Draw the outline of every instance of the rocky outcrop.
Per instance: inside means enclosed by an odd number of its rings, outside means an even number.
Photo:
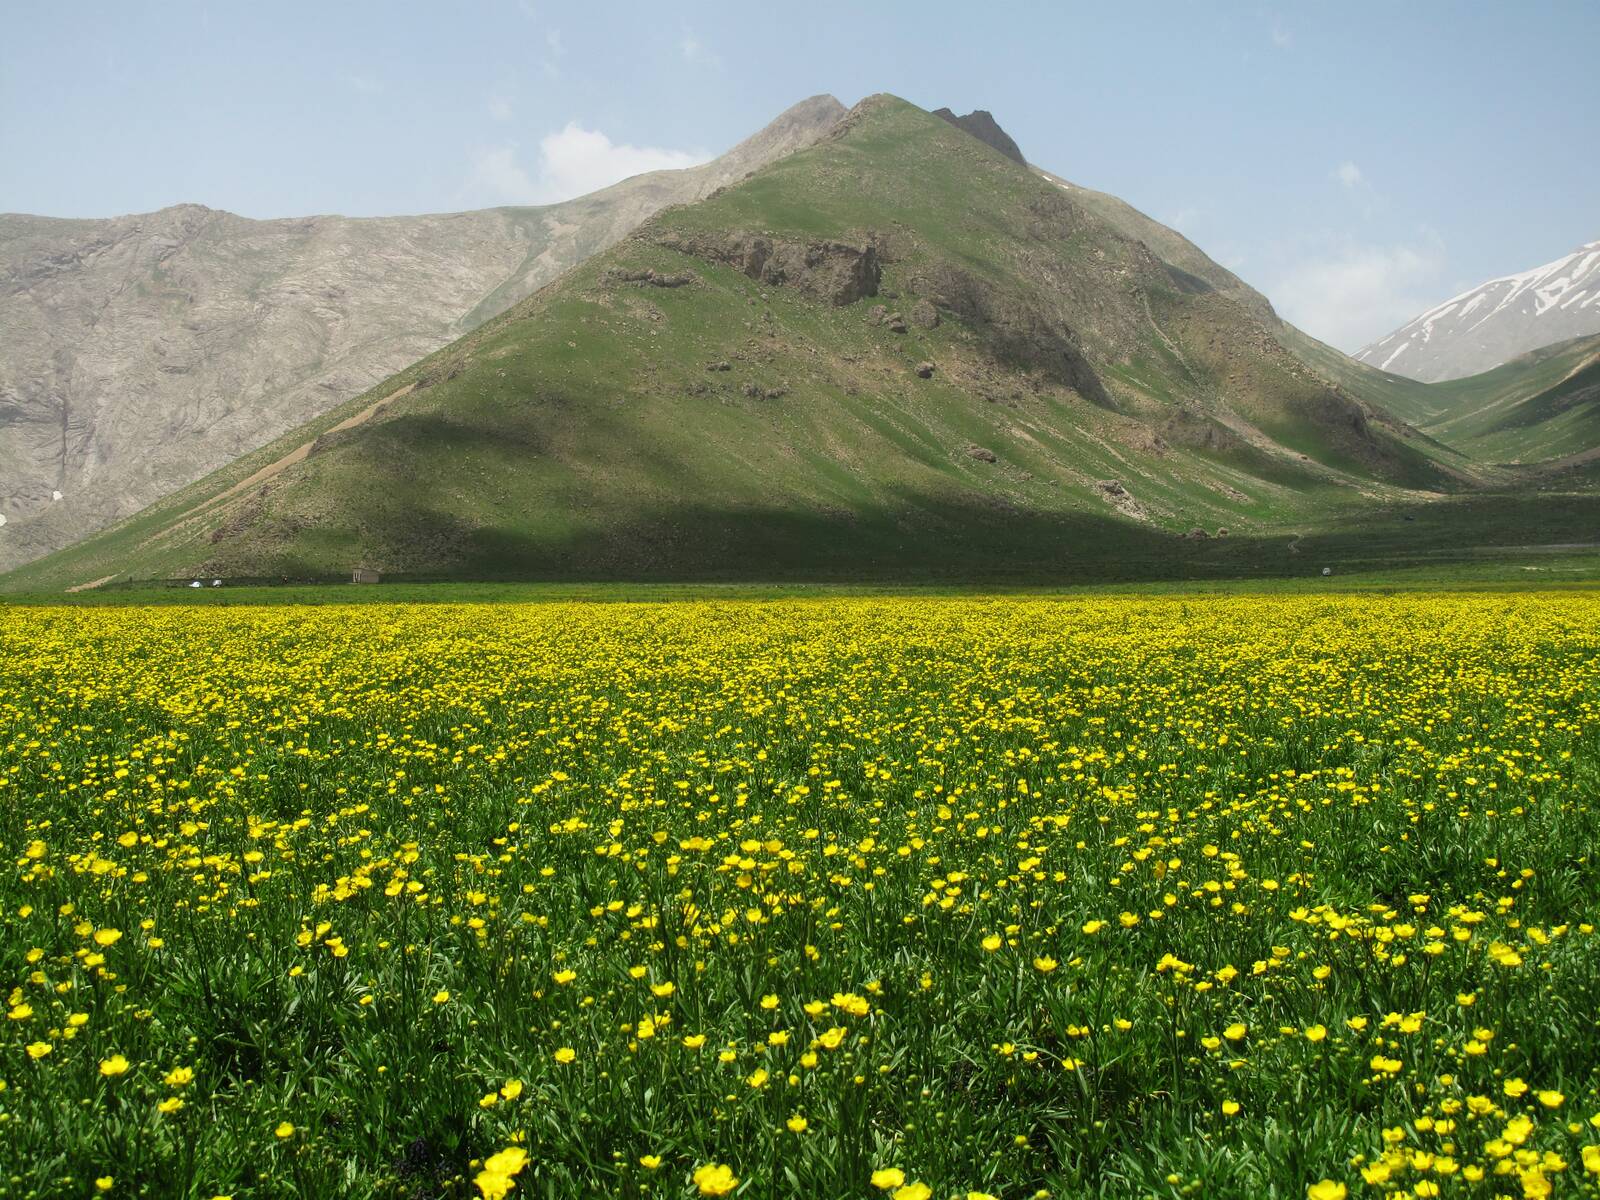
[[[578,263],[619,241],[667,205],[693,202],[828,134],[846,111],[831,95],[806,99],[720,158],[688,170],[651,172],[558,205],[400,218],[314,217],[258,221],[195,205],[106,220],[66,220],[20,215],[0,215],[0,552],[0,573],[96,531],[333,408],[520,301]],[[673,287],[689,282],[669,275],[632,281],[643,287]]]
[[[1003,291],[970,272],[947,264],[937,264],[917,276],[913,284],[937,307],[953,314],[975,331],[987,351],[1003,365],[1036,370],[1105,408],[1115,408],[1113,401],[1085,355],[1076,332],[1056,315],[1026,295]]]
[[[666,230],[649,235],[653,243],[708,262],[731,266],[767,286],[789,286],[833,306],[843,306],[877,293],[881,275],[881,263],[877,243],[870,237],[859,243],[831,240],[791,241],[745,232]]]
[[[979,109],[960,117],[947,107],[934,110],[933,115],[941,118],[964,131],[1019,164],[1026,165],[1026,161],[1018,145],[998,124],[990,112]]]
[[[1125,516],[1137,520],[1148,520],[1146,512],[1134,496],[1119,480],[1109,479],[1096,481],[1095,488],[1103,499]]]
[[[747,382],[741,386],[741,394],[747,397],[766,400],[772,400],[782,398],[788,394],[788,388],[781,385],[767,387],[751,382]]]
[[[1244,444],[1243,439],[1235,432],[1222,425],[1212,416],[1187,408],[1181,408],[1168,418],[1161,427],[1167,439],[1177,444],[1216,453],[1237,449]]]
[[[696,277],[690,272],[663,273],[648,268],[641,270],[629,270],[617,268],[607,270],[604,277],[607,282],[671,289],[685,286],[696,282]]]

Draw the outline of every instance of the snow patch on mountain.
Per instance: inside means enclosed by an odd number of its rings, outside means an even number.
[[[1409,350],[1401,373],[1429,382],[1470,376],[1540,347],[1600,331],[1600,240],[1542,266],[1494,279],[1448,299],[1354,355],[1357,359],[1387,370]]]

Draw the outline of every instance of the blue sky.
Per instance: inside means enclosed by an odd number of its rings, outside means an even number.
[[[97,217],[193,201],[257,217],[435,211],[563,198],[644,168],[689,162],[723,150],[805,95],[829,91],[846,103],[889,90],[925,107],[990,108],[1032,161],[1082,184],[1112,192],[1184,232],[1309,331],[1351,351],[1438,300],[1478,281],[1550,260],[1600,235],[1600,90],[1593,85],[1600,7],[1594,0],[1345,2],[901,3],[562,3],[510,0],[454,3],[73,3],[10,4],[0,40],[0,210]]]

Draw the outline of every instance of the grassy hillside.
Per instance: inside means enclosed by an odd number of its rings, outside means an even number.
[[[1290,541],[1363,531],[1375,504],[1393,512],[1398,542],[1419,547],[1455,514],[1498,545],[1529,541],[1528,530],[1485,519],[1460,495],[1482,480],[1470,459],[1388,415],[1362,389],[1378,372],[1340,374],[1289,340],[1267,306],[1220,268],[1172,263],[1130,233],[1130,214],[1056,184],[904,101],[878,96],[860,104],[829,139],[695,205],[674,209],[506,314],[342,408],[98,537],[8,577],[11,588],[54,589],[128,577],[333,577],[360,563],[391,573],[479,578],[929,578],[1143,578],[1304,567]]]
[[[1448,389],[1449,405],[1427,427],[1432,434],[1485,460],[1508,463],[1531,463],[1574,455],[1600,446],[1600,335],[1566,342],[1526,355],[1484,374],[1433,387]]]
[[[1566,458],[1600,447],[1600,336],[1575,339],[1537,350],[1479,375],[1437,383],[1425,383],[1377,371],[1297,334],[1301,351],[1331,378],[1464,456],[1485,464],[1524,465]]]

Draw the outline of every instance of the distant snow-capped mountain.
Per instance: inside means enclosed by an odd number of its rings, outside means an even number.
[[[1358,360],[1381,369],[1426,382],[1460,378],[1482,372],[1529,351],[1577,337],[1600,332],[1600,241],[1594,241],[1551,263],[1487,282],[1446,301],[1354,355]]]

